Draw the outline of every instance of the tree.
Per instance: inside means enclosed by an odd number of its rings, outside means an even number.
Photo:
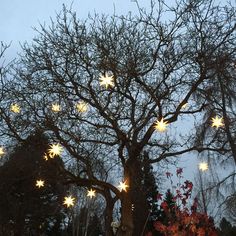
[[[56,230],[54,226],[54,232],[58,235],[61,229],[61,224],[65,216],[62,210],[62,206],[61,201],[66,192],[66,188],[62,184],[63,176],[61,176],[58,166],[63,166],[62,160],[58,159],[53,160],[49,164],[42,158],[44,153],[48,148],[48,139],[40,132],[36,132],[35,134],[31,135],[22,143],[18,144],[10,155],[8,160],[0,168],[0,175],[1,179],[0,190],[2,194],[0,198],[0,223],[3,236],[4,235],[23,235],[27,234],[38,235],[43,232],[45,233],[50,231],[53,226],[58,225]],[[37,189],[36,181],[40,179],[45,182],[45,185]]]
[[[220,236],[222,235],[223,236],[223,235],[226,236],[230,236],[235,234],[236,232],[236,227],[231,225],[232,224],[223,217],[221,221],[219,226],[220,226],[219,232],[218,232]]]
[[[200,120],[204,110],[209,106],[206,100],[199,102],[194,97],[198,91],[206,89],[208,84],[216,80],[215,74],[211,73],[218,57],[223,52],[234,56],[235,22],[235,8],[230,5],[224,8],[213,5],[212,1],[201,0],[185,1],[178,1],[175,6],[166,6],[162,0],[152,3],[151,11],[147,12],[143,9],[139,9],[140,16],[100,17],[89,18],[86,22],[79,21],[74,13],[65,9],[48,28],[41,26],[39,33],[32,44],[25,44],[14,78],[4,81],[2,85],[4,97],[0,105],[0,112],[3,123],[0,129],[1,136],[20,140],[35,127],[41,127],[50,137],[50,142],[59,142],[64,148],[65,152],[62,158],[76,165],[77,169],[71,171],[67,169],[64,173],[68,183],[83,187],[92,188],[104,196],[106,203],[106,234],[111,235],[112,210],[117,200],[121,202],[121,224],[117,235],[141,235],[148,212],[147,198],[142,191],[143,154],[147,151],[149,164],[154,165],[172,157],[176,157],[192,151],[202,152],[210,149],[221,154],[225,152],[226,146],[212,145],[206,142],[193,142],[193,136],[191,132],[183,138],[168,131],[183,117],[194,117]],[[19,114],[9,111],[10,104],[16,104],[22,108]],[[117,187],[119,180],[124,182],[128,187],[121,192]],[[139,207],[131,208],[136,201],[143,206],[142,213]],[[166,11],[169,11],[169,19],[164,21]]]
[[[216,236],[217,234],[216,230],[214,226],[214,220],[205,213],[200,213],[197,211],[198,205],[196,197],[190,208],[189,204],[188,204],[192,193],[193,183],[187,180],[183,184],[181,180],[183,178],[182,173],[183,172],[182,168],[178,168],[176,172],[178,179],[178,183],[175,185],[173,185],[172,174],[167,171],[167,177],[170,179],[172,191],[168,189],[163,200],[162,199],[162,195],[159,195],[158,200],[161,201],[159,207],[159,213],[155,222],[153,224],[154,228],[146,234],[149,236],[155,235],[158,236],[166,236],[171,235],[176,236],[181,235],[186,236],[190,235],[194,236],[203,235]]]

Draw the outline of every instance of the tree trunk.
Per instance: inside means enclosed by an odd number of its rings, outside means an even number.
[[[141,236],[143,232],[144,228],[148,215],[148,206],[147,202],[146,195],[142,190],[143,182],[142,183],[143,178],[142,167],[141,161],[137,157],[130,159],[126,162],[125,173],[125,179],[126,183],[129,187],[126,192],[122,191],[121,208],[121,225],[118,232],[117,236]]]
[[[113,221],[113,211],[115,202],[114,198],[113,200],[109,191],[107,191],[106,193],[105,191],[106,207],[104,212],[105,214],[105,230],[106,228],[105,236],[112,236],[114,235],[113,230],[111,226],[111,224]]]
[[[133,164],[131,170],[131,179],[130,183],[132,187],[130,189],[132,198],[133,218],[134,228],[133,235],[135,236],[139,235],[141,236],[144,230],[145,225],[148,215],[149,211],[148,210],[148,203],[146,197],[146,192],[145,194],[143,187],[144,183],[144,177],[142,168],[142,164],[139,159],[135,159],[132,164]]]
[[[121,224],[116,235],[119,236],[132,236],[133,234],[134,225],[133,224],[132,205],[131,194],[129,190],[126,191],[128,192],[124,192],[122,193],[121,206]],[[126,183],[129,184],[128,178],[127,180],[126,178]]]

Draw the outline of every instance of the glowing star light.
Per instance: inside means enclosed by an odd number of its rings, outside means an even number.
[[[74,206],[75,202],[75,198],[71,197],[73,196],[67,196],[69,197],[65,197],[64,200],[63,205],[66,205],[66,207]]]
[[[52,104],[52,108],[51,108],[53,112],[60,112],[61,109],[59,104],[55,103],[56,104]]]
[[[40,179],[41,180],[36,180],[36,185],[35,183],[36,187],[40,188],[43,187],[44,187],[44,183],[46,183],[44,181]]]
[[[188,104],[187,102],[183,104],[181,108],[183,109],[187,108]]]
[[[87,111],[88,110],[88,106],[87,103],[86,103],[82,101],[80,103],[79,101],[76,105],[76,107],[77,111],[83,113]]]
[[[0,147],[0,157],[5,154],[3,147]]]
[[[87,195],[87,196],[91,198],[95,197],[95,190],[92,189],[88,190]]]
[[[125,191],[126,192],[128,187],[129,187],[126,183],[126,181],[122,182],[120,182],[118,186],[118,188],[120,189],[120,193],[122,191]]]
[[[204,171],[208,170],[208,164],[206,162],[202,162],[200,163],[199,164],[199,170]]]
[[[106,73],[105,76],[102,76],[98,79],[100,79],[100,84],[101,86],[105,86],[106,90],[109,86],[112,87],[114,86],[114,80],[113,76],[108,76]]]
[[[56,144],[51,144],[49,150],[48,149],[49,155],[52,159],[53,158],[56,156],[59,156],[63,150],[62,146],[58,143]]]
[[[212,125],[210,126],[218,128],[224,126],[223,122],[223,118],[221,118],[217,116],[214,118],[214,117],[210,120],[212,120]]]
[[[155,123],[154,127],[157,131],[162,132],[166,131],[168,123],[166,122],[168,121],[164,121],[163,118],[159,121],[157,120]]]
[[[10,107],[10,111],[14,112],[15,113],[20,113],[21,108],[20,107],[18,104],[12,104]]]

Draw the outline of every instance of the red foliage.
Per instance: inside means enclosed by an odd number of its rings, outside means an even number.
[[[192,182],[186,180],[183,185],[177,185],[179,188],[175,191],[176,193],[173,198],[176,203],[175,205],[169,206],[165,200],[162,200],[162,195],[158,193],[157,199],[162,201],[160,204],[160,208],[164,210],[166,217],[165,223],[160,221],[154,222],[154,226],[155,230],[160,232],[166,236],[206,236],[204,235],[213,236],[218,236],[214,225],[214,221],[205,214],[197,212],[197,199],[195,198],[190,208],[186,207],[188,201],[191,195],[193,186]],[[177,168],[176,174],[179,178],[179,179],[183,177],[181,175],[183,171],[182,168]],[[166,175],[168,179],[172,182],[171,178],[172,174],[167,171]],[[152,236],[152,232],[148,232],[147,236]]]

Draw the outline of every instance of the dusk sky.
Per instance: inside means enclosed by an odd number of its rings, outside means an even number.
[[[38,1],[34,0],[1,0],[0,29],[0,41],[7,43],[11,43],[11,47],[7,54],[13,57],[16,52],[21,50],[19,44],[32,39],[36,33],[33,28],[39,28],[39,24],[46,24],[50,23],[50,18],[54,19],[56,14],[62,10],[63,3],[69,8],[72,4],[72,9],[77,12],[79,18],[86,18],[89,12],[92,13],[97,12],[95,13],[114,14],[114,8],[117,14],[125,14],[129,12],[129,11],[133,12],[137,11],[136,3],[132,2],[132,0],[64,0],[42,0]],[[149,1],[141,0],[139,2],[140,6],[148,6]]]
[[[70,0],[42,0],[38,1],[34,0],[1,0],[0,29],[0,41],[7,43],[11,43],[11,46],[6,55],[7,61],[17,56],[17,52],[20,52],[20,44],[24,43],[25,41],[30,42],[37,33],[36,33],[32,27],[39,28],[39,24],[50,24],[50,18],[55,19],[55,15],[62,10],[62,5],[64,4],[68,7],[72,5],[72,9],[77,12],[78,18],[85,19],[89,12],[93,14],[95,12],[100,14],[102,13],[112,15],[115,11],[118,15],[123,14],[127,14],[128,12],[137,13],[137,6],[135,2],[131,0],[74,0],[73,2]],[[193,172],[197,172],[197,161],[190,159],[194,159],[192,155],[188,155],[188,157],[184,158],[182,163],[180,166],[192,168],[186,168],[186,174],[193,177]],[[142,7],[148,7],[150,2],[149,0],[139,0],[139,5]],[[220,2],[227,2],[224,0]]]

